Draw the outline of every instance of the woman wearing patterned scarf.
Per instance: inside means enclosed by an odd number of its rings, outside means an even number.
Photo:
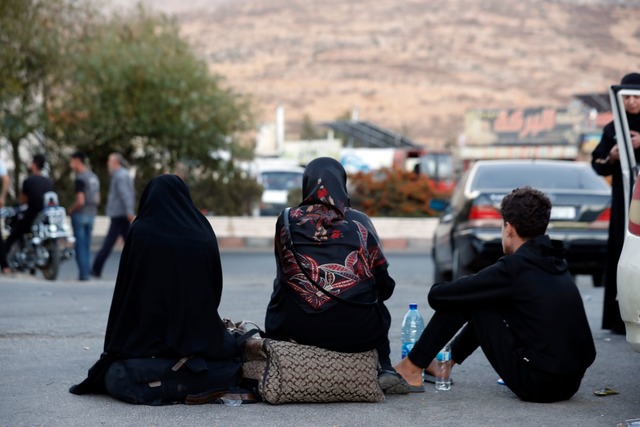
[[[273,339],[288,340],[341,352],[361,352],[377,349],[381,368],[379,375],[380,386],[388,393],[407,393],[410,388],[391,366],[388,333],[392,317],[384,303],[393,293],[395,283],[388,273],[388,263],[383,253],[374,227],[367,215],[351,208],[346,185],[346,172],[339,162],[330,158],[318,158],[309,163],[303,176],[303,199],[299,206],[286,211],[277,218],[275,238],[275,253],[277,269],[273,293],[267,309],[265,325],[267,335]],[[285,227],[285,212],[290,227]]]

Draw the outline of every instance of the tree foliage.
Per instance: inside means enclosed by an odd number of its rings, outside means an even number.
[[[70,46],[67,42],[73,33],[78,30],[77,17],[85,16],[87,10],[61,0],[0,0],[0,135],[9,142],[15,166],[13,184],[17,195],[20,183],[21,161],[20,152],[26,140],[30,138],[44,145],[47,130],[46,119],[49,96],[60,80],[61,72],[64,68],[66,53]]]
[[[252,157],[251,147],[240,144],[240,135],[253,126],[250,100],[226,86],[222,77],[211,73],[205,61],[195,55],[187,42],[181,38],[177,24],[167,17],[153,13],[141,6],[128,15],[103,16],[82,0],[0,0],[0,134],[12,147],[16,174],[13,181],[17,194],[20,184],[19,167],[30,153],[24,151],[25,141],[32,141],[33,151],[45,151],[53,166],[52,175],[63,202],[67,203],[72,196],[72,184],[67,159],[72,150],[80,149],[88,153],[94,170],[101,178],[103,191],[108,190],[107,157],[111,152],[120,151],[135,169],[138,190],[159,173],[178,172],[195,187],[194,200],[208,200],[197,192],[209,188],[198,181],[216,182],[219,197],[238,192],[225,186],[234,186],[248,198],[257,197],[253,180],[235,169],[234,159]],[[229,196],[229,202],[217,202],[219,213],[240,212],[246,202]]]
[[[181,173],[192,182],[212,179],[214,171],[224,182],[231,182],[224,177],[232,168],[227,164],[232,157],[244,154],[235,140],[238,133],[251,127],[252,121],[249,100],[224,86],[223,78],[210,74],[206,63],[195,55],[187,43],[180,37],[177,25],[167,17],[152,14],[140,6],[132,16],[114,16],[105,23],[95,23],[85,35],[81,47],[72,54],[73,77],[55,100],[51,115],[56,134],[56,139],[64,145],[73,146],[88,152],[104,178],[104,164],[110,152],[119,151],[137,168],[137,184],[141,187],[151,178],[159,173],[177,171],[182,164]]]
[[[189,183],[194,202],[203,212],[214,215],[240,216],[250,214],[257,207],[263,190],[262,186],[242,172],[228,165],[227,171],[219,172],[217,176],[212,176]]]

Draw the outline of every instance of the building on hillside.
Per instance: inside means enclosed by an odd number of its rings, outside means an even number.
[[[575,99],[565,108],[548,107],[530,108],[476,109],[465,112],[464,125],[464,132],[460,139],[456,154],[466,168],[471,161],[483,159],[520,158],[538,158],[588,161],[593,149],[600,139],[603,126],[611,120],[611,111],[608,94],[575,94]]]

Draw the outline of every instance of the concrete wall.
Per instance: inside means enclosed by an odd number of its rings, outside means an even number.
[[[275,230],[276,217],[235,217],[213,216],[208,218],[215,232],[219,242],[219,246],[223,249],[229,249],[253,247],[258,248],[270,248],[273,244],[273,237]],[[371,218],[382,241],[383,249],[388,250],[426,250],[430,248],[434,230],[438,219],[430,218]],[[93,235],[98,238],[105,237],[109,224],[109,217],[98,216],[95,223]]]

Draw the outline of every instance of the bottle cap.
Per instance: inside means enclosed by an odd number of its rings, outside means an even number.
[[[417,309],[417,303],[410,303],[409,307],[412,311],[413,310]]]

